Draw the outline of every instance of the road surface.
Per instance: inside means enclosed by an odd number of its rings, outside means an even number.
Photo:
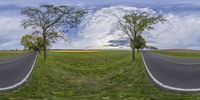
[[[151,80],[158,86],[162,88],[171,90],[176,91],[189,92],[193,92],[200,91],[200,59],[184,58],[171,57],[158,55],[159,54],[154,54],[147,51],[144,51],[143,54],[143,59],[147,72],[150,77]]]
[[[0,61],[0,91],[8,90],[16,88],[23,84],[27,79],[31,73],[35,63],[36,59],[37,52],[31,52],[31,53],[25,54],[17,57],[9,58],[1,58]]]

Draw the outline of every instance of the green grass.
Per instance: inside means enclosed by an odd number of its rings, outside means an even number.
[[[145,72],[141,54],[136,53],[136,60],[133,64],[131,61],[131,51],[100,51],[102,52],[88,53],[49,53],[47,64],[42,60],[42,56],[38,55],[37,61],[35,67],[31,76],[28,81],[24,86],[20,88],[15,91],[6,93],[1,93],[0,100],[7,100],[11,99],[18,100],[27,100],[31,99],[46,100],[180,100],[200,100],[200,95],[196,93],[192,94],[184,94],[172,92],[161,90],[155,87],[149,80]]]
[[[173,56],[178,57],[189,58],[187,57],[192,58],[200,58],[200,53],[190,52],[185,52],[171,51],[154,51],[152,52],[157,53],[162,55]]]
[[[22,54],[23,53],[0,53],[0,58],[10,57],[14,57]]]

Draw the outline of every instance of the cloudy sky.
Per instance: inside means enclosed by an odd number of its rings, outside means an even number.
[[[115,16],[122,17],[127,10],[133,10],[137,9],[142,10],[157,12],[163,14],[167,21],[163,24],[159,23],[154,25],[155,29],[151,31],[144,33],[144,36],[147,41],[149,45],[155,46],[161,49],[177,48],[200,49],[200,0],[1,0],[0,5],[0,50],[9,49],[24,49],[20,44],[20,38],[25,34],[30,33],[30,30],[24,30],[20,25],[21,20],[24,18],[20,13],[21,9],[28,6],[37,7],[42,4],[68,5],[81,7],[88,10],[89,13],[87,14],[79,27],[70,31],[66,34],[71,42],[70,44],[59,40],[56,44],[52,45],[54,49],[98,49],[113,48],[126,49],[128,45],[128,41],[119,37],[118,35],[113,35],[113,33],[119,32],[118,28],[116,28],[118,20]]]

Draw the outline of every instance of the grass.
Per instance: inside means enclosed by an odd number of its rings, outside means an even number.
[[[0,58],[8,57],[12,57],[17,56],[23,54],[21,53],[16,52],[18,53],[7,53],[3,52],[5,53],[0,53]]]
[[[167,50],[165,51],[154,51],[152,52],[157,53],[162,55],[173,56],[178,57],[189,58],[187,57],[192,58],[200,58],[200,52],[188,51],[184,52],[180,50],[182,52],[177,51],[173,51],[169,50],[170,51]]]
[[[18,100],[31,100],[35,99],[42,100],[181,100],[200,100],[200,96],[198,93],[190,94],[191,93],[186,94],[176,93],[158,89],[150,82],[145,71],[144,66],[142,60],[141,53],[136,53],[136,61],[132,64],[131,57],[131,51],[98,51],[100,52],[86,53],[64,53],[48,52],[48,60],[46,64],[42,59],[42,56],[38,55],[37,61],[35,67],[31,76],[26,84],[22,87],[13,92],[1,93],[0,100],[7,100],[11,99]],[[5,54],[0,54],[1,56]]]
[[[50,52],[63,53],[88,53],[99,52],[96,50],[50,50]]]

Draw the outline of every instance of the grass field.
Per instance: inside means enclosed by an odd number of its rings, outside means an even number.
[[[25,52],[16,51],[18,52],[10,51],[0,51],[0,58],[8,57],[12,57],[20,55],[24,53]]]
[[[51,50],[50,52],[63,53],[89,53],[98,52],[98,50]]]
[[[169,56],[173,56],[178,57],[189,58],[187,57],[192,58],[200,58],[200,51],[198,50],[162,50],[160,51],[152,51],[155,53],[161,54]]]
[[[136,55],[136,60],[133,64],[131,61],[131,51],[99,51],[101,52],[85,53],[64,53],[48,52],[48,60],[46,64],[42,61],[42,56],[38,55],[37,61],[31,77],[30,77],[28,82],[22,87],[12,92],[5,93],[1,93],[0,100],[27,100],[31,99],[46,100],[200,100],[200,94],[196,93],[192,94],[191,93],[185,94],[178,93],[161,90],[157,88],[149,81],[146,72],[145,74],[144,66],[142,60],[141,53]],[[6,57],[6,54],[4,53],[0,55]],[[192,57],[197,55],[191,54],[190,56]],[[187,54],[183,56],[188,56]]]

